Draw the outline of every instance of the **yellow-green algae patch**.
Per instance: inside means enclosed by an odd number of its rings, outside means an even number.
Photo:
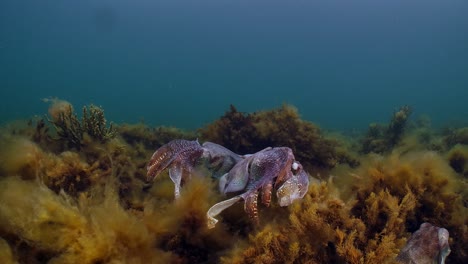
[[[458,185],[460,179],[440,156],[432,152],[403,154],[393,152],[389,157],[375,156],[368,157],[360,167],[350,170],[337,169],[330,181],[311,185],[308,193],[303,200],[289,207],[289,214],[278,214],[248,238],[248,242],[232,250],[228,256],[222,258],[222,263],[386,263],[393,263],[399,251],[403,247],[410,232],[414,232],[422,222],[429,222],[448,229],[453,239],[452,251],[456,252],[458,259],[452,258],[456,264],[467,258],[464,246],[467,241],[467,211],[462,202],[462,197],[459,193],[462,187]]]
[[[107,188],[100,204],[95,204],[82,196],[78,201],[74,201],[65,194],[56,194],[41,183],[33,181],[26,181],[13,177],[5,177],[0,182],[0,198],[3,202],[0,206],[0,221],[3,231],[7,236],[20,238],[31,247],[31,252],[35,252],[39,255],[30,255],[26,252],[16,252],[25,255],[19,256],[22,262],[32,263],[39,256],[43,257],[48,256],[48,263],[91,263],[102,262],[143,263],[167,259],[168,255],[152,247],[153,237],[139,217],[125,210],[121,207],[115,194]]]
[[[153,128],[143,124],[114,125],[112,138],[101,138],[81,127],[79,141],[58,132],[46,121],[39,119],[6,126],[0,130],[0,259],[14,263],[296,263],[392,263],[410,235],[424,221],[449,229],[451,252],[446,263],[466,263],[468,259],[467,207],[468,203],[465,127],[436,133],[428,127],[418,128],[406,120],[393,127],[394,116],[387,128],[395,128],[395,133],[388,132],[392,142],[375,153],[366,154],[362,150],[369,141],[366,135],[352,139],[324,132],[312,123],[302,120],[294,107],[285,105],[278,109],[249,114],[240,113],[234,107],[218,120],[194,133],[163,127]],[[220,143],[242,154],[254,152],[266,146],[290,146],[294,151],[297,159],[307,166],[312,175],[322,178],[323,182],[311,184],[306,198],[284,209],[274,203],[268,208],[260,206],[260,223],[257,227],[247,219],[241,203],[223,212],[217,228],[209,230],[206,226],[206,211],[214,204],[224,199],[217,190],[217,182],[206,176],[206,172],[197,173],[183,186],[180,200],[174,201],[172,184],[166,172],[159,176],[153,184],[145,181],[147,163],[155,149],[175,138],[193,139],[197,137]],[[81,122],[70,105],[62,102],[50,115],[50,120],[59,120],[61,113]],[[96,125],[108,131],[102,111],[96,111]],[[375,140],[386,138],[382,132]],[[79,128],[70,126],[67,131]]]
[[[2,263],[9,264],[17,263],[14,258],[13,255],[12,251],[9,245],[5,240],[0,237],[0,260],[2,260]]]

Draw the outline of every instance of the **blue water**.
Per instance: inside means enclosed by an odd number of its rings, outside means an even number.
[[[0,122],[46,114],[47,106],[40,99],[46,97],[58,97],[69,101],[77,107],[93,103],[104,107],[107,118],[116,122],[136,122],[142,120],[153,125],[169,125],[187,128],[200,127],[219,117],[232,103],[241,111],[249,112],[277,107],[284,103],[295,104],[304,118],[331,129],[346,129],[365,128],[369,122],[385,121],[397,107],[406,104],[414,106],[415,115],[428,114],[436,124],[468,120],[468,0],[370,0],[366,1],[310,0],[269,1],[251,0],[184,0],[146,0],[79,0],[0,0]]]

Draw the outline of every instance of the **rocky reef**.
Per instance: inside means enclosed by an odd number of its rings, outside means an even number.
[[[46,117],[7,124],[0,128],[0,258],[3,263],[399,263],[409,263],[408,247],[418,246],[428,259],[434,259],[434,254],[445,253],[418,241],[418,231],[425,222],[448,232],[448,240],[442,240],[451,250],[444,263],[468,263],[468,144],[465,127],[437,130],[412,124],[410,107],[402,107],[393,114],[389,124],[371,126],[366,134],[351,138],[326,132],[313,123],[301,119],[297,109],[287,104],[275,109],[253,113],[241,113],[233,106],[217,120],[195,131],[183,131],[176,128],[153,127],[143,124],[108,124],[102,108],[87,105],[81,114],[75,113],[71,104],[60,99],[47,99],[52,104]],[[287,207],[281,207],[275,200],[268,208],[259,203],[259,223],[253,223],[245,213],[242,204],[236,204],[223,212],[215,228],[208,229],[206,213],[211,206],[237,194],[227,196],[218,190],[218,177],[206,177],[206,171],[197,171],[185,182],[178,199],[174,199],[174,185],[165,171],[152,182],[146,181],[147,166],[154,151],[174,139],[196,140],[217,143],[241,155],[255,153],[267,147],[286,147],[292,150],[296,159],[311,176],[307,194]]]

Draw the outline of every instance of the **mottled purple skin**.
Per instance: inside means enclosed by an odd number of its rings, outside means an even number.
[[[190,178],[195,167],[203,162],[214,178],[219,178],[221,193],[242,191],[243,193],[233,198],[221,202],[211,207],[208,212],[209,226],[213,227],[217,220],[213,218],[222,211],[240,200],[244,200],[244,208],[247,213],[254,221],[258,223],[257,204],[258,197],[261,192],[261,202],[269,207],[273,189],[277,189],[277,195],[280,206],[287,206],[297,199],[302,199],[307,191],[309,180],[308,175],[304,172],[302,167],[295,159],[291,149],[286,147],[268,148],[251,155],[241,156],[215,143],[205,142],[202,146],[196,141],[178,139],[169,142],[161,147],[153,154],[147,167],[147,180],[155,179],[165,169],[169,169],[169,175],[175,186],[175,194],[176,200],[180,195],[181,185]]]
[[[278,148],[268,148],[248,156],[239,162],[230,170],[228,174],[224,175],[222,180],[224,184],[220,184],[220,190],[224,193],[235,192],[245,190],[250,191],[254,191],[266,185],[276,183],[283,182],[292,176],[292,172],[290,170],[291,165],[294,160],[294,156],[291,149],[284,147]]]
[[[161,147],[153,154],[147,167],[147,180],[153,180],[163,171],[167,168],[169,168],[169,175],[175,186],[175,196],[177,199],[180,195],[180,190],[182,183],[190,178],[193,169],[202,156],[203,154],[203,147],[196,141],[192,141],[177,139],[169,142]]]
[[[196,141],[191,141],[179,139],[175,139],[162,146],[154,152],[147,167],[147,180],[153,180],[163,171],[168,167],[173,165],[175,163],[179,163],[185,167],[189,167],[194,165],[195,160],[199,159],[203,153],[203,150],[200,144]]]
[[[445,263],[445,259],[450,253],[450,249],[448,241],[449,235],[448,231],[444,228],[437,227],[428,223],[423,223],[417,231],[412,234],[404,248],[400,252],[396,259],[399,263],[410,264],[429,264],[436,263],[441,264]]]
[[[258,222],[258,214],[257,209],[258,197],[261,191],[261,200],[264,205],[269,206],[271,201],[272,189],[277,188],[282,191],[276,193],[282,206],[287,206],[295,200],[303,197],[307,191],[309,181],[307,174],[303,172],[302,167],[295,159],[291,149],[286,147],[279,147],[277,148],[269,148],[248,156],[233,167],[231,171],[220,179],[220,190],[224,193],[240,191],[245,191],[238,196],[244,200],[244,208],[248,215],[254,222]],[[225,209],[216,209],[217,213]],[[292,168],[295,163],[295,169]],[[292,173],[294,169],[296,174]]]
[[[181,185],[190,178],[195,167],[204,161],[207,168],[212,174],[213,177],[218,178],[222,175],[231,170],[234,165],[243,158],[220,145],[210,142],[206,142],[201,146],[198,141],[190,141],[181,139],[177,139],[169,142],[161,147],[153,154],[147,167],[147,180],[153,180],[163,171],[168,168],[170,177],[175,185],[175,197],[179,198]]]

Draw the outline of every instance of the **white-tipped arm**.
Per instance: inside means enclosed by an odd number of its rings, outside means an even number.
[[[233,205],[237,202],[241,200],[243,198],[240,196],[236,196],[232,198],[227,200],[222,201],[214,205],[208,210],[207,215],[207,225],[209,229],[214,228],[218,220],[214,218],[216,216],[226,209]]]

